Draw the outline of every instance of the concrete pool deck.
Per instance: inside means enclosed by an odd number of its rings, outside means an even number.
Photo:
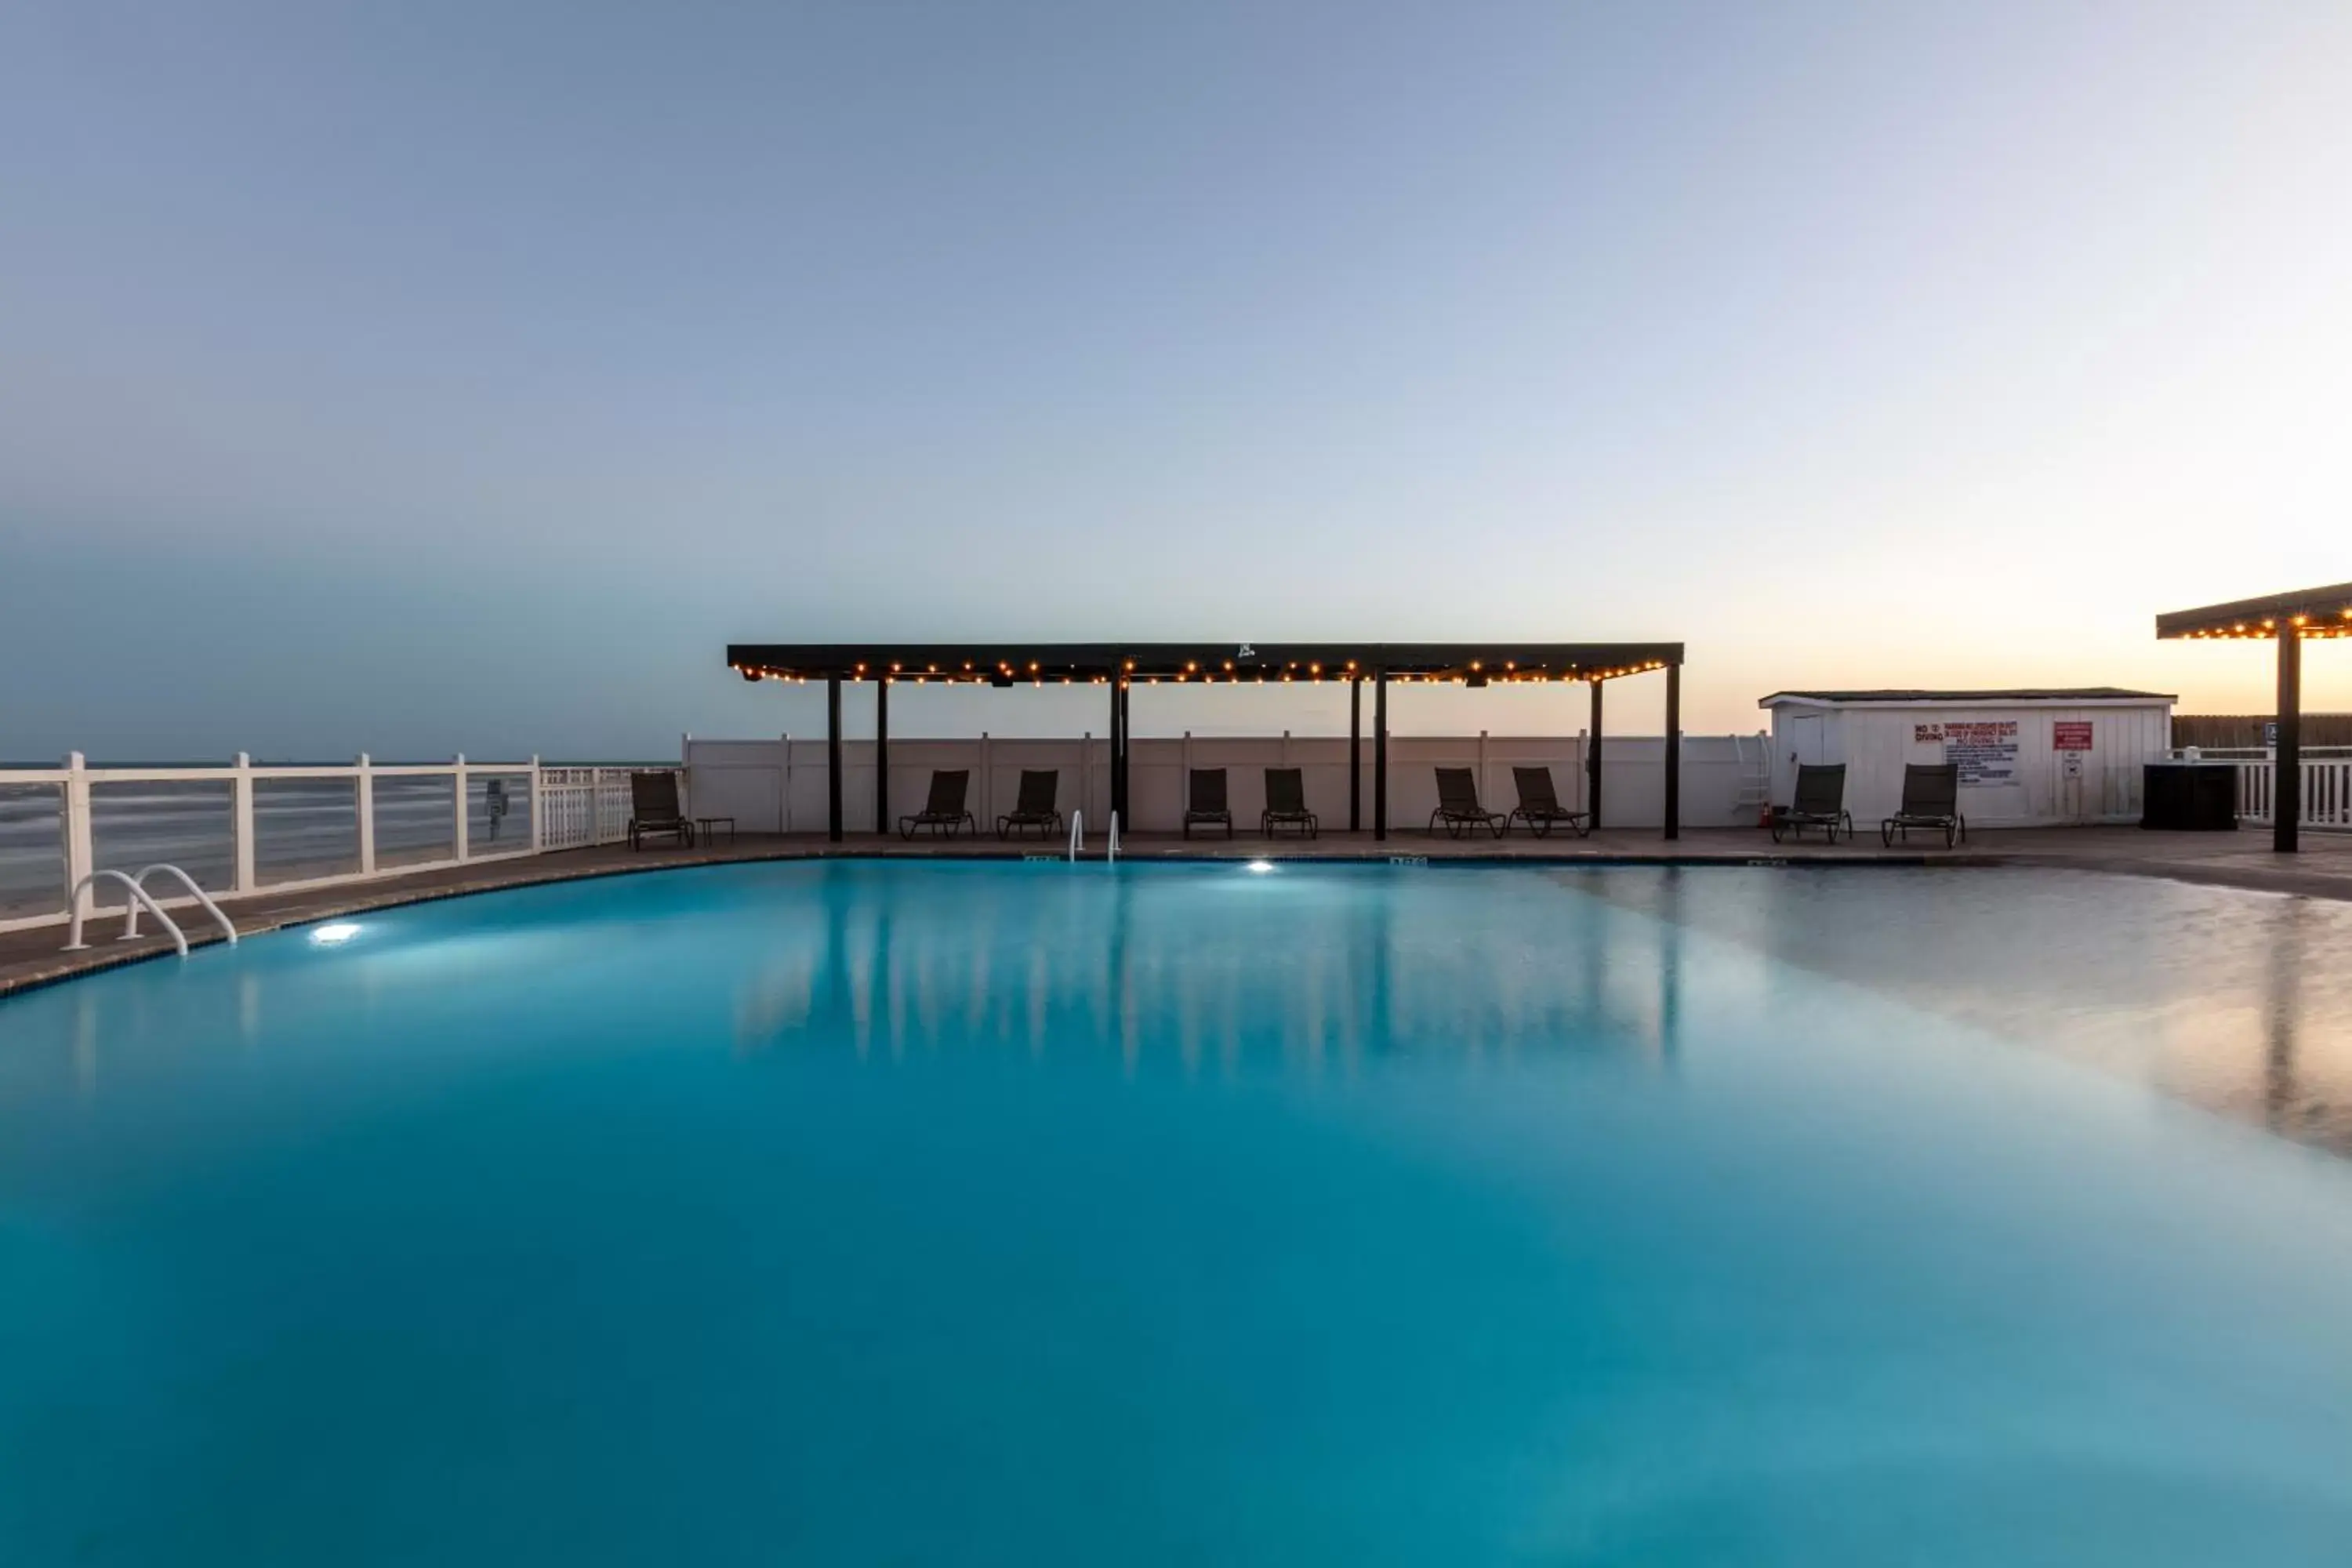
[[[1141,861],[1178,858],[1454,861],[1541,864],[2030,867],[2158,878],[2283,894],[2352,901],[2352,835],[2308,835],[2301,855],[2278,855],[2263,833],[2202,834],[2147,832],[2130,827],[1983,830],[1958,850],[1947,851],[1922,837],[1889,851],[1872,835],[1831,847],[1815,839],[1776,846],[1761,830],[1698,828],[1668,844],[1652,828],[1605,829],[1590,837],[1449,838],[1404,830],[1381,842],[1366,834],[1331,833],[1314,840],[1139,835],[1122,842],[1122,858]],[[278,894],[266,890],[223,904],[242,935],[405,904],[473,893],[673,867],[789,859],[883,856],[897,858],[1062,858],[1066,838],[1003,843],[992,836],[942,840],[855,836],[837,847],[818,835],[743,835],[734,842],[688,850],[663,846],[634,853],[622,844],[457,867]],[[122,916],[117,910],[90,920],[84,951],[63,952],[63,924],[0,933],[0,994],[172,952],[169,938],[151,932],[129,943],[117,940]],[[200,910],[175,910],[192,947],[222,940]],[[1098,832],[1088,839],[1087,856],[1099,860],[1104,842]]]

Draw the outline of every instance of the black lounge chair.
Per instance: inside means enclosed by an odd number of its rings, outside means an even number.
[[[1507,833],[1511,821],[1524,821],[1535,837],[1546,837],[1555,825],[1567,824],[1580,837],[1589,837],[1591,827],[1590,813],[1568,810],[1559,805],[1549,766],[1515,766],[1513,772],[1520,804],[1506,818],[1504,830]]]
[[[1265,806],[1261,818],[1261,830],[1266,837],[1276,837],[1284,826],[1299,830],[1303,837],[1317,837],[1319,832],[1318,816],[1305,806],[1302,771],[1297,768],[1268,768],[1265,770]]]
[[[675,772],[636,772],[631,775],[632,815],[627,826],[627,840],[633,851],[641,847],[645,838],[667,837],[689,848],[694,843],[694,826],[682,814]]]
[[[969,770],[936,770],[932,773],[927,804],[919,813],[900,816],[898,825],[903,837],[910,840],[918,828],[929,828],[952,838],[960,827],[969,827],[977,834],[976,821],[966,807],[969,782]]]
[[[1061,828],[1064,820],[1056,806],[1059,774],[1057,770],[1023,770],[1014,810],[997,817],[997,830],[1001,839],[1010,837],[1014,831],[1036,827],[1042,838]]]
[[[1882,842],[1890,848],[1900,836],[1907,843],[1907,831],[1913,828],[1942,831],[1948,849],[1967,838],[1965,818],[1957,811],[1958,769],[1956,764],[1906,764],[1901,805],[1896,814],[1882,822]]]
[[[1481,826],[1486,826],[1498,838],[1508,825],[1507,816],[1486,810],[1478,802],[1474,773],[1470,768],[1435,768],[1440,804],[1431,817],[1428,831],[1433,837],[1442,820],[1450,837],[1458,837]]]
[[[1846,768],[1844,764],[1800,764],[1791,804],[1771,814],[1770,829],[1774,843],[1781,842],[1785,831],[1801,841],[1802,831],[1809,826],[1821,826],[1830,843],[1834,844],[1841,827],[1850,841],[1854,831],[1850,814],[1842,805]]]
[[[1182,837],[1189,839],[1191,827],[1197,823],[1205,826],[1223,825],[1227,839],[1234,836],[1234,825],[1228,804],[1226,772],[1223,768],[1190,770],[1189,800],[1181,823]]]

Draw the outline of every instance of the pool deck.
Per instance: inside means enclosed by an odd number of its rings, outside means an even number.
[[[1911,847],[1882,848],[1874,836],[1829,847],[1817,840],[1775,846],[1759,829],[1686,829],[1679,842],[1663,842],[1655,829],[1605,829],[1583,840],[1569,837],[1453,839],[1408,831],[1379,843],[1366,834],[1334,833],[1315,840],[1135,836],[1121,846],[1127,859],[1268,858],[1714,866],[2024,866],[2158,878],[2305,897],[2352,900],[2352,835],[2306,834],[2302,855],[2273,853],[2266,833],[2200,834],[2147,832],[2126,826],[1981,831],[1956,852],[1916,840]],[[848,856],[911,858],[1062,858],[1066,839],[1003,843],[992,837],[915,841],[859,835],[836,847],[816,835],[744,835],[734,842],[693,849],[612,846],[457,867],[278,894],[265,890],[223,906],[243,935],[369,910],[482,891],[681,866]],[[0,994],[172,952],[169,939],[157,934],[120,942],[120,911],[91,919],[86,950],[62,952],[63,924],[0,933]],[[175,911],[193,947],[221,939],[201,910]],[[1099,859],[1104,845],[1096,834],[1087,853]]]

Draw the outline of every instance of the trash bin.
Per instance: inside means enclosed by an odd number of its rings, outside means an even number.
[[[2237,829],[2236,767],[2228,763],[2147,763],[2145,773],[2143,828],[2182,831],[2230,831]]]

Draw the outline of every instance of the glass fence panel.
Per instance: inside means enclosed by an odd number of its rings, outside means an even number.
[[[475,856],[507,853],[527,849],[532,847],[530,777],[528,773],[473,774],[468,778],[468,853]]]
[[[261,885],[355,873],[360,868],[356,779],[341,778],[256,779],[254,787],[255,873]]]
[[[90,784],[93,868],[133,874],[151,864],[166,863],[180,867],[205,891],[218,893],[231,889],[235,873],[233,785],[226,779],[163,782],[102,782]],[[125,899],[120,883],[101,883],[96,890],[97,908],[120,908]],[[180,895],[157,887],[152,889],[160,900]]]
[[[373,778],[375,842],[378,868],[454,858],[455,853],[454,775],[378,775]]]
[[[63,786],[58,784],[0,785],[0,919],[26,918],[55,913],[65,908],[65,861],[62,821]]]

